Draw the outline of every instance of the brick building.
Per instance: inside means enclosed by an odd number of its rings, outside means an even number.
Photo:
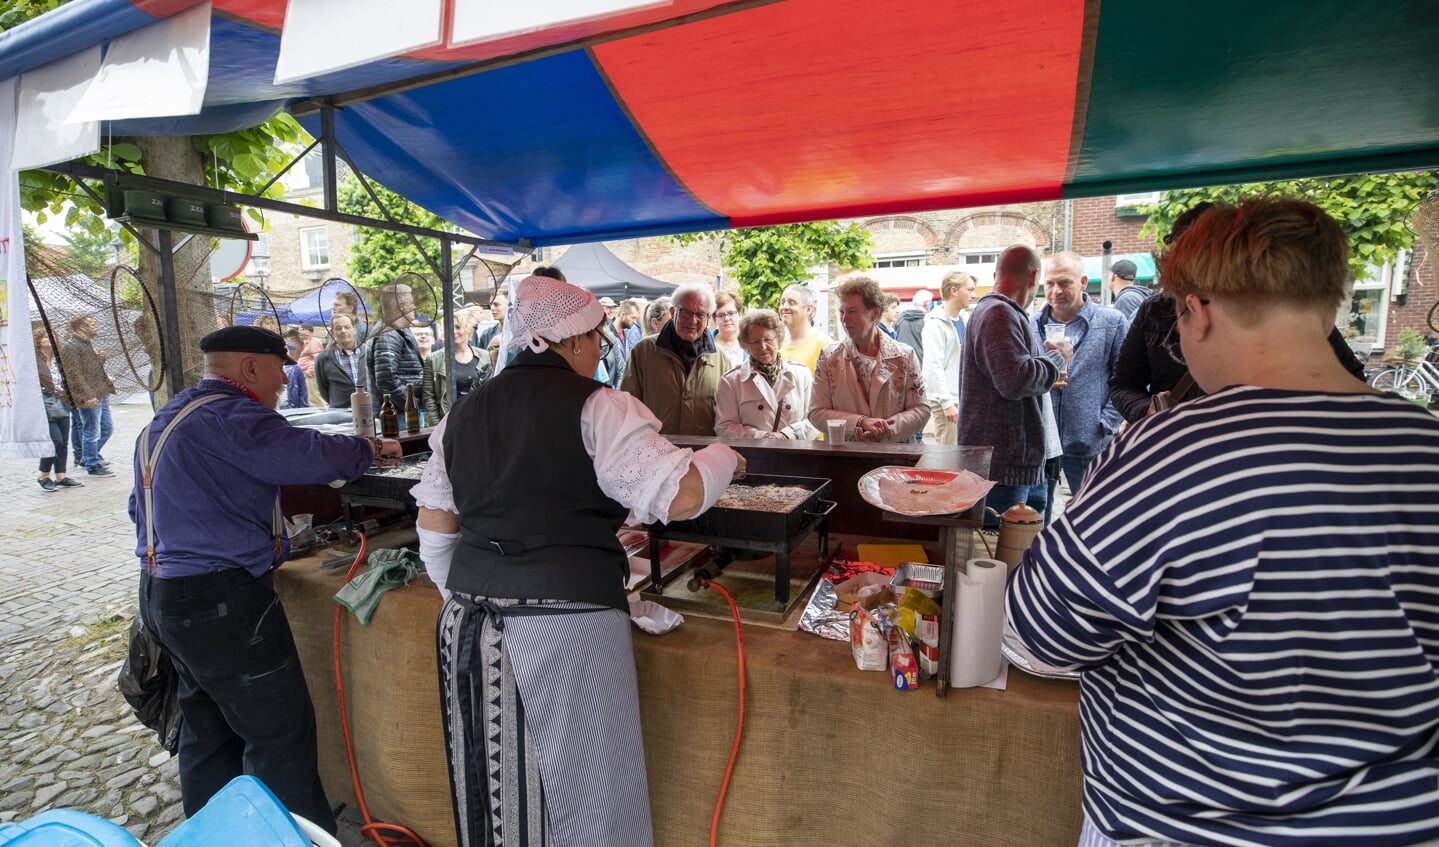
[[[1096,261],[1108,241],[1114,254],[1151,254],[1155,248],[1154,238],[1140,234],[1146,218],[1135,209],[1159,196],[1155,193],[1076,199],[854,219],[873,235],[874,274],[887,289],[905,298],[921,287],[937,292],[941,277],[953,268],[964,268],[979,277],[982,291],[988,287],[999,252],[1016,242],[1032,245],[1044,255],[1069,249]],[[1401,328],[1412,327],[1428,335],[1427,314],[1436,301],[1435,268],[1421,241],[1410,251],[1404,251],[1395,265],[1371,269],[1371,278],[1356,281],[1353,297],[1341,309],[1336,322],[1362,349],[1371,344],[1377,353],[1392,345]],[[270,213],[269,229],[256,249],[248,274],[253,282],[258,268],[266,267],[266,287],[278,294],[311,288],[332,276],[348,276],[347,260],[355,235],[351,226]],[[666,282],[726,285],[718,245],[708,240],[681,247],[663,236],[606,242],[606,247],[637,270]],[[538,265],[556,261],[568,247],[538,248],[514,267],[512,276],[521,277]],[[461,270],[460,286],[487,300],[488,274],[468,266]],[[302,198],[318,194],[318,173],[297,172],[289,197]],[[827,287],[828,269],[817,269],[816,283],[822,290]]]

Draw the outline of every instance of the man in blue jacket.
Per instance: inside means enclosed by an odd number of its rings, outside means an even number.
[[[1082,259],[1077,253],[1064,252],[1048,257],[1044,276],[1046,305],[1030,320],[1035,339],[1042,344],[1047,325],[1062,325],[1074,352],[1067,368],[1067,384],[1051,389],[1051,399],[1062,446],[1061,469],[1070,491],[1077,492],[1085,471],[1094,458],[1103,451],[1124,420],[1109,398],[1109,384],[1128,326],[1125,316],[1115,309],[1095,304],[1086,293],[1087,280]]]
[[[250,773],[265,783],[290,810],[335,833],[335,821],[318,777],[315,716],[289,624],[273,586],[271,571],[286,559],[289,539],[279,526],[278,490],[286,484],[319,484],[359,478],[378,456],[399,457],[400,443],[293,428],[275,409],[286,386],[285,364],[293,364],[278,333],[252,326],[231,326],[210,333],[200,340],[206,372],[197,387],[181,391],[157,413],[136,444],[135,481],[128,509],[136,525],[141,568],[138,609],[148,631],[167,651],[179,676],[178,700],[183,720],[179,743],[179,771],[184,812],[192,816],[233,777]],[[158,453],[160,435],[178,418]],[[142,470],[153,454],[152,474]]]

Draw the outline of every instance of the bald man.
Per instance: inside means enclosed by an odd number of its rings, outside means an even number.
[[[961,442],[972,445],[991,445],[994,449],[989,477],[998,483],[989,493],[986,504],[1001,513],[1012,505],[1027,502],[1042,514],[1047,497],[1044,475],[1046,455],[1042,397],[1051,389],[1074,350],[1068,341],[1041,345],[1033,334],[1026,309],[1038,290],[1042,262],[1036,250],[1020,245],[1007,248],[996,267],[993,292],[979,300],[966,324],[959,401]],[[986,524],[997,525],[998,519],[986,515]]]
[[[179,742],[179,771],[184,812],[191,817],[233,777],[250,773],[263,781],[289,810],[334,833],[336,823],[318,777],[315,716],[289,625],[273,587],[271,571],[286,559],[289,540],[279,524],[279,486],[356,479],[368,470],[376,456],[399,457],[400,443],[294,428],[275,409],[287,383],[285,365],[293,363],[279,334],[254,326],[233,326],[214,331],[200,341],[207,372],[197,387],[182,391],[160,410],[136,443],[135,481],[128,508],[136,527],[141,570],[139,593],[140,615],[151,635],[166,648],[179,676],[178,700],[184,723]],[[147,493],[143,468],[153,454],[153,485]],[[170,433],[158,454],[155,446],[166,429]]]

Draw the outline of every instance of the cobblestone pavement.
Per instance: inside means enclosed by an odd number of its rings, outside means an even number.
[[[115,433],[104,451],[116,475],[106,478],[75,474],[85,487],[47,493],[37,485],[34,460],[0,460],[0,480],[5,506],[0,512],[0,576],[6,588],[0,600],[0,823],[23,820],[48,809],[65,808],[88,812],[118,823],[146,844],[157,844],[182,818],[176,761],[163,751],[153,733],[137,722],[114,684],[125,656],[129,625],[136,607],[137,570],[134,529],[126,510],[132,482],[131,457],[136,436],[152,415],[148,402],[113,406]],[[370,844],[359,836],[351,814],[342,814],[341,840],[347,845]]]

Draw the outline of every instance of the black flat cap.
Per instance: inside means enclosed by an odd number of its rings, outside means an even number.
[[[279,334],[263,328],[246,325],[223,327],[206,335],[201,340],[199,345],[202,352],[234,352],[268,354],[279,356],[287,364],[293,365],[297,363],[289,357],[285,341]]]
[[[1115,262],[1111,267],[1111,273],[1123,279],[1132,281],[1136,278],[1137,269],[1136,264],[1132,261],[1126,259],[1122,259]]]

